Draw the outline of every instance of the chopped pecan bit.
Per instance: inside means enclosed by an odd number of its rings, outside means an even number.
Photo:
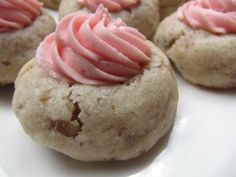
[[[48,103],[47,102],[52,98],[49,96],[43,96],[45,97],[41,97],[39,101],[44,105]]]
[[[76,101],[74,104],[74,111],[73,111],[71,120],[73,121],[77,121],[80,127],[80,129],[83,125],[83,124],[80,120],[79,115],[81,111],[81,110],[78,103]]]
[[[78,103],[76,101],[74,104],[74,111],[73,111],[71,120],[73,121],[77,120],[79,115],[81,111]]]
[[[79,105],[76,101],[76,103],[74,103],[74,110],[72,114],[72,117],[70,121],[60,120],[61,119],[57,120],[53,121],[54,120],[50,120],[49,129],[53,129],[59,132],[63,135],[67,137],[70,137],[75,138],[78,134],[79,136],[79,132],[81,132],[81,128],[83,125],[79,118],[79,115],[81,111],[79,107]],[[74,122],[75,121],[77,122]]]
[[[81,141],[79,145],[82,146],[85,144],[82,142]]]
[[[1,61],[1,64],[4,66],[9,66],[11,63],[8,61]]]
[[[51,129],[54,129],[62,134],[67,137],[76,137],[81,130],[79,126],[75,126],[70,123],[63,120],[57,120],[55,121],[51,121],[50,126]]]

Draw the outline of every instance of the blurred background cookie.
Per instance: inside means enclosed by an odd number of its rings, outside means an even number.
[[[224,3],[220,3],[214,0],[198,0],[194,1],[191,1],[185,4],[179,9],[178,13],[175,13],[165,19],[160,25],[154,38],[154,42],[162,49],[175,64],[182,75],[185,78],[193,83],[209,87],[220,88],[235,88],[236,86],[236,42],[236,4],[231,0],[225,0]]]
[[[128,0],[124,0],[121,4],[121,2],[115,2],[115,4],[113,0],[108,0],[106,5],[102,3],[98,0],[62,0],[61,5],[60,3],[59,14],[60,18],[64,17],[66,15],[74,12],[83,11],[94,12],[99,5],[102,4],[107,8],[112,15],[113,17],[117,18],[119,17],[128,25],[136,28],[143,34],[148,38],[151,38],[154,34],[158,25],[160,20],[159,15],[160,17],[159,8],[159,1],[157,0],[136,0],[132,1]]]
[[[46,36],[54,30],[56,25],[52,17],[44,11],[42,9],[42,5],[36,0],[27,1],[25,0],[18,2],[18,0],[11,0],[7,4],[1,1],[0,4],[0,67],[0,84],[3,85],[13,83],[19,71],[24,64],[34,57],[37,48],[39,44],[44,38]],[[28,9],[24,8],[25,5],[27,5]],[[7,9],[6,6],[12,7]]]

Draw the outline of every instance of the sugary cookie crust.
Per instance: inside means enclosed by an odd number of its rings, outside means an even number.
[[[46,146],[68,155],[73,158],[86,161],[126,160],[137,156],[151,148],[157,141],[161,137],[169,130],[174,121],[176,111],[178,95],[177,87],[175,77],[168,60],[157,47],[153,47],[152,63],[145,69],[143,73],[135,77],[126,83],[109,86],[90,86],[77,84],[71,85],[65,82],[57,80],[51,77],[33,60],[26,64],[20,73],[16,82],[16,90],[14,95],[13,104],[14,109],[25,131],[36,141]]]

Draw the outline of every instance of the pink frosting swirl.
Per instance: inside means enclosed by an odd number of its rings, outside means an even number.
[[[79,82],[80,83],[92,85],[102,85],[122,82],[129,79],[143,70],[143,65],[147,63],[150,59],[151,48],[144,36],[135,29],[130,27],[127,27],[124,22],[120,19],[115,20],[109,15],[107,10],[100,6],[97,10],[95,14],[80,11],[67,16],[61,20],[55,32],[48,36],[40,45],[37,51],[37,60],[40,65],[54,77],[61,79],[65,79],[70,82],[73,83]]]
[[[42,3],[40,3],[36,0],[0,0],[0,32],[3,32],[15,30],[23,28],[31,24],[35,18],[37,18],[41,13],[42,7]]]
[[[100,4],[102,4],[110,11],[120,11],[124,9],[129,9],[137,5],[138,5],[138,0],[78,0],[81,5],[85,6],[94,11],[97,9]]]
[[[213,33],[220,34],[235,33],[236,31],[236,1],[234,0],[193,0],[188,2],[178,9],[178,18],[195,29],[202,29]]]

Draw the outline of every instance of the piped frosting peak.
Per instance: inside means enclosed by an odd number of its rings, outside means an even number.
[[[100,5],[94,14],[83,12],[77,12],[64,17],[60,22],[55,32],[48,36],[40,45],[37,52],[38,63],[54,77],[65,79],[72,83],[79,83],[93,85],[100,85],[124,82],[142,71],[145,63],[149,62],[151,49],[149,44],[144,36],[137,30],[128,26],[120,19],[114,19],[109,15],[107,9]]]

